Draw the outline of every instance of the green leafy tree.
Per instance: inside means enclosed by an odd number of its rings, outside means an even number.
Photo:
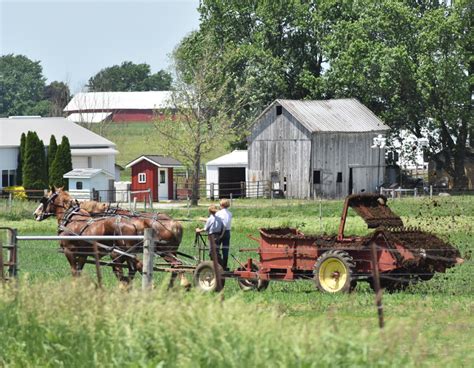
[[[42,73],[42,68],[39,61],[33,61],[22,55],[18,55],[8,54],[0,57],[0,116],[23,115],[35,107],[35,106],[42,98],[43,91],[45,84],[45,79]]]
[[[408,129],[416,136],[421,138],[424,131],[430,131],[430,147],[427,154],[436,159],[435,153],[442,152],[446,171],[454,178],[454,187],[465,187],[467,182],[464,170],[468,133],[472,126],[470,114],[472,87],[469,82],[472,75],[472,67],[469,63],[472,34],[469,30],[469,18],[472,14],[472,3],[459,1],[450,6],[427,2],[383,1],[378,2],[362,1],[354,4],[349,17],[336,23],[326,41],[330,67],[325,76],[327,97],[356,97],[384,119],[391,126],[393,135],[397,136],[401,129]]]
[[[203,58],[202,50],[212,50],[212,57],[216,66],[216,72],[210,83],[222,83],[230,78],[233,82],[227,84],[228,91],[217,104],[230,112],[236,101],[246,101],[238,111],[233,111],[231,117],[233,125],[239,133],[237,144],[245,142],[249,126],[262,109],[276,98],[322,98],[321,77],[325,61],[322,42],[325,34],[330,30],[329,24],[331,19],[339,17],[340,13],[330,9],[343,9],[345,5],[333,6],[335,2],[326,0],[315,2],[287,1],[259,2],[237,1],[203,0],[200,4],[201,23],[198,31],[185,38],[180,47],[182,67],[190,68]]]
[[[43,189],[47,188],[46,171],[44,144],[39,139],[37,133],[29,131],[26,136],[25,153],[23,164],[23,186],[27,189]]]
[[[52,165],[55,158],[58,147],[56,139],[54,135],[51,135],[49,144],[48,148],[47,161],[49,183],[51,184],[51,179],[53,175],[52,172]]]
[[[57,187],[63,187],[68,190],[68,180],[63,178],[64,174],[72,170],[72,165],[71,150],[68,138],[63,135],[61,143],[58,147],[56,152],[55,157],[51,165],[50,173],[50,177],[49,179],[51,184]]]
[[[111,67],[104,68],[95,75],[89,79],[88,86],[89,90],[93,92],[120,91],[143,91],[152,90],[156,91],[163,90],[169,90],[171,83],[171,75],[162,70],[154,74],[151,74],[150,66],[146,63],[136,64],[132,62],[126,61],[119,65],[115,65]]]
[[[47,85],[44,89],[43,98],[50,103],[49,110],[49,116],[62,116],[65,107],[69,101],[71,96],[69,88],[67,84],[63,82],[58,81],[54,81]]]
[[[22,170],[24,158],[25,157],[26,137],[25,133],[22,133],[21,138],[18,156],[17,161],[17,185],[22,185],[23,181],[23,170]]]

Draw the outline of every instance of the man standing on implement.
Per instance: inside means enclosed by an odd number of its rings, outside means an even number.
[[[230,236],[232,217],[232,213],[228,209],[230,206],[230,201],[227,199],[222,199],[220,202],[221,209],[214,215],[221,219],[225,228],[223,235],[217,242],[217,250],[218,254],[222,252],[222,266],[224,270],[228,270],[228,258],[230,246]]]

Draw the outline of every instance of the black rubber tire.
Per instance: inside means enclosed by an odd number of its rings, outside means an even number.
[[[317,289],[326,293],[347,293],[352,291],[356,285],[356,281],[353,276],[355,268],[355,264],[353,259],[346,251],[340,250],[329,250],[322,254],[317,260],[314,267],[314,279]],[[343,265],[346,275],[346,279],[343,285],[331,290],[328,285],[323,282],[321,272],[324,272],[324,267],[332,260],[337,260],[339,265]]]
[[[268,280],[259,280],[258,282],[257,291],[263,291],[267,289],[269,285],[270,281]]]
[[[202,292],[217,292],[221,290],[217,286],[216,278],[216,274],[214,270],[214,266],[213,261],[203,261],[197,265],[193,275],[193,284],[196,289]],[[222,267],[218,264],[220,274],[222,275],[223,271]],[[225,283],[223,278],[221,278],[222,284],[222,289]]]

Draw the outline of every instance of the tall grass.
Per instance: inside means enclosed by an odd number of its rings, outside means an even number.
[[[384,367],[459,366],[474,359],[471,341],[461,336],[469,330],[469,313],[473,308],[462,303],[449,304],[449,312],[460,316],[456,324],[445,325],[449,318],[447,308],[426,299],[422,305],[413,304],[408,307],[437,318],[436,323],[417,317],[413,313],[392,323],[382,332],[377,329],[374,318],[347,319],[346,315],[355,308],[350,296],[338,297],[338,302],[325,312],[316,312],[304,323],[296,323],[295,317],[288,316],[284,310],[260,300],[250,304],[243,302],[241,293],[220,303],[219,297],[177,292],[167,293],[160,288],[147,294],[136,291],[125,292],[97,290],[86,282],[67,282],[63,282],[0,290],[0,365],[18,367],[58,366],[63,367],[117,366],[204,367],[354,367],[377,366]],[[363,301],[359,307],[364,309],[368,303]]]

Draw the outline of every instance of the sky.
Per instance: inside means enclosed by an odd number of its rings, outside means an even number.
[[[161,69],[168,69],[170,65],[169,55],[182,38],[199,27],[198,0],[102,0],[98,1],[86,0],[0,0],[0,54],[22,54],[33,60],[41,62],[47,82],[57,80],[66,82],[74,93],[82,90],[88,79],[103,68],[129,61],[136,63],[148,63],[153,73]]]

